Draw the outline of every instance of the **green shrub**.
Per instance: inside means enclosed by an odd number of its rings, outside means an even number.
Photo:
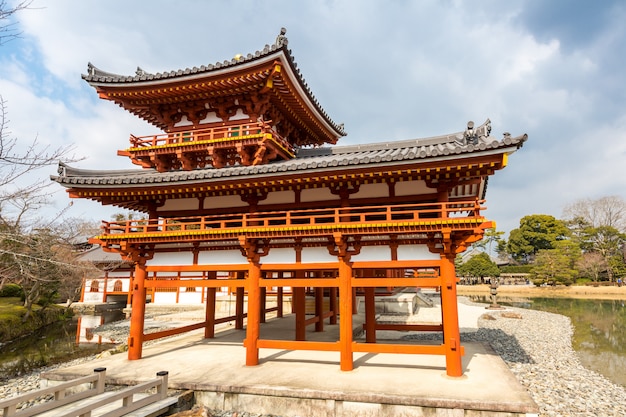
[[[0,290],[0,297],[17,297],[21,298],[25,295],[24,294],[22,287],[16,284],[7,284],[1,289]]]

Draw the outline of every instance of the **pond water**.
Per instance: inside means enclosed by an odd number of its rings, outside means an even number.
[[[626,300],[603,300],[559,298],[517,298],[498,297],[499,304],[532,309],[561,314],[569,317],[574,327],[572,343],[574,350],[578,353],[582,365],[603,375],[615,383],[626,387],[626,331]],[[476,296],[469,299],[479,302],[490,303],[488,297]]]
[[[70,320],[49,325],[28,336],[0,345],[0,376],[5,377],[17,376],[28,372],[34,368],[51,365],[94,354],[108,349],[114,346],[113,342],[97,337],[89,337],[90,329],[101,324],[123,319],[125,315],[120,311],[108,311],[96,316],[87,315],[77,316]]]

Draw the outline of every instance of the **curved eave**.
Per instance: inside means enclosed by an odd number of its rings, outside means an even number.
[[[259,90],[263,88],[265,79],[274,62],[278,60],[282,65],[287,81],[295,88],[290,88],[284,98],[294,106],[293,111],[317,125],[318,130],[323,131],[329,143],[335,143],[338,138],[346,134],[342,126],[334,123],[318,102],[304,80],[287,46],[287,42],[283,41],[281,45],[266,46],[264,50],[240,58],[211,65],[155,74],[149,74],[139,70],[136,76],[126,76],[105,72],[89,64],[89,74],[83,74],[82,78],[98,91],[101,97],[113,101],[130,112],[139,116],[160,127],[157,120],[147,114],[150,101],[157,103],[165,98],[181,97],[181,89],[187,86],[201,86],[205,83],[205,91],[201,88],[191,88],[185,99],[193,99],[195,94],[198,99],[225,94]],[[247,82],[237,82],[237,77],[245,77],[251,74],[253,79]],[[217,84],[208,89],[208,84],[215,80]],[[286,93],[282,90],[278,95]],[[225,79],[230,81],[221,83]]]
[[[520,148],[527,139],[527,134],[515,137],[507,136],[499,141],[489,136],[482,139],[476,146],[459,143],[457,134],[418,140],[374,144],[359,146],[334,147],[315,149],[310,152],[302,151],[295,159],[254,166],[237,166],[218,169],[208,168],[189,171],[180,171],[161,173],[151,170],[141,169],[116,171],[86,170],[73,168],[63,164],[59,165],[59,176],[51,176],[52,180],[71,190],[91,189],[108,190],[118,190],[122,188],[166,188],[174,185],[217,184],[254,180],[266,180],[271,181],[282,178],[306,175],[336,174],[350,170],[388,170],[395,167],[414,167],[418,170],[421,165],[433,167],[442,166],[452,166],[461,162],[469,164],[474,160],[482,159],[500,162],[493,169],[500,169],[507,165],[508,155]],[[457,138],[452,141],[443,138]]]

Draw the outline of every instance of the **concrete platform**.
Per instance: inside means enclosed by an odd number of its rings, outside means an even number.
[[[245,367],[244,331],[227,327],[217,333],[215,339],[203,339],[203,332],[199,330],[158,342],[144,347],[142,360],[129,361],[125,353],[107,357],[83,364],[45,373],[43,377],[51,382],[67,380],[92,373],[95,367],[107,367],[107,384],[132,384],[150,379],[160,370],[169,371],[169,388],[194,390],[196,403],[215,409],[238,410],[287,416],[421,416],[425,415],[466,416],[537,416],[539,408],[499,356],[488,347],[478,343],[464,343],[463,376],[456,379],[446,376],[445,357],[437,355],[418,355],[354,353],[355,370],[343,373],[339,367],[339,352],[293,351],[261,349],[259,366]],[[261,339],[293,339],[294,317],[270,320],[261,327]],[[339,325],[326,325],[324,333],[315,333],[311,325],[307,330],[307,340],[338,340]],[[461,321],[475,321],[485,308],[465,306],[460,311]],[[360,323],[358,314],[355,318],[355,327]]]

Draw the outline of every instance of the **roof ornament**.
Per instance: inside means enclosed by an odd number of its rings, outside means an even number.
[[[63,177],[67,176],[66,175],[66,171],[67,165],[60,161],[57,170],[58,174]]]
[[[96,68],[91,62],[88,62],[88,67],[87,71],[88,75],[93,76],[95,75],[97,69]]]
[[[474,128],[474,122],[470,120],[467,124],[467,128],[464,133],[464,137],[466,144],[477,144],[478,142],[478,135],[475,129]]]
[[[147,75],[148,73],[138,66],[136,70],[136,75],[139,76]]]
[[[276,38],[275,45],[278,48],[288,44],[288,40],[286,36],[285,37],[286,32],[286,28],[282,27],[279,34]]]

